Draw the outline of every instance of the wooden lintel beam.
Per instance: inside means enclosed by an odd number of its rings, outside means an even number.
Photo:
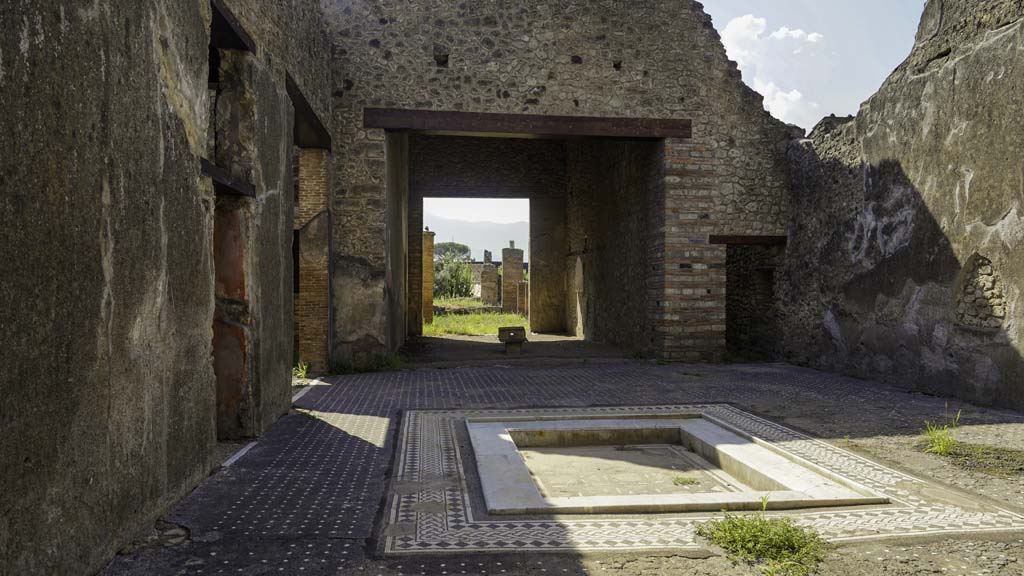
[[[709,244],[746,245],[779,246],[785,246],[788,240],[786,236],[758,235],[711,235],[709,238]]]
[[[322,149],[330,151],[332,147],[332,140],[330,134],[313,108],[309,103],[290,74],[286,74],[286,89],[295,110],[295,123],[294,136],[295,144],[300,147]]]
[[[692,122],[688,119],[669,119],[539,115],[396,109],[392,108],[364,108],[364,127],[398,131],[410,131],[431,133],[489,135],[536,137],[594,137],[648,139],[673,138],[692,138]]]
[[[255,188],[251,183],[238,179],[234,178],[224,169],[215,165],[205,158],[200,158],[201,164],[201,170],[203,175],[209,177],[213,180],[216,195],[227,195],[242,196],[256,198],[256,192]]]
[[[223,0],[210,0],[213,11],[213,20],[211,28],[211,45],[217,48],[223,49],[244,50],[252,53],[256,53],[256,46],[252,38],[242,26],[239,20],[223,2]]]

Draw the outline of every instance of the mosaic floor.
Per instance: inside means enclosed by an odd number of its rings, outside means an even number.
[[[550,573],[597,573],[573,555],[546,554],[540,557],[493,554],[491,546],[501,538],[468,537],[479,532],[476,501],[460,496],[457,466],[463,466],[459,432],[427,414],[538,408],[558,411],[634,405],[673,406],[700,403],[725,403],[810,432],[828,442],[811,441],[802,436],[777,438],[819,451],[824,458],[850,458],[827,447],[850,444],[936,478],[1024,510],[1024,486],[1016,481],[966,474],[910,447],[925,420],[940,421],[945,413],[965,408],[961,432],[965,440],[1000,445],[1024,445],[1024,415],[908,393],[890,386],[784,365],[667,366],[623,361],[578,363],[559,366],[495,366],[421,370],[345,376],[312,388],[295,402],[296,410],[279,420],[240,460],[215,472],[165,516],[164,521],[187,529],[188,539],[176,546],[143,548],[118,556],[101,575],[152,576],[191,574],[440,574],[466,562],[476,566],[475,573],[525,573],[527,564]],[[820,517],[829,533],[851,534],[851,526],[894,534],[910,526],[927,530],[990,530],[1024,523],[1013,514],[971,509],[913,489],[922,483],[855,457],[852,461],[888,491],[893,482],[911,494],[904,505],[884,514],[834,510]],[[635,519],[587,518],[589,534],[567,523],[505,517],[491,529],[508,531],[508,541],[555,552],[568,541],[618,547],[634,541],[646,546],[693,547],[692,519],[659,519],[667,529],[658,541],[644,542]],[[453,471],[452,489],[445,485],[420,503],[414,517],[424,520],[410,530],[407,506],[402,526],[382,527],[386,515],[397,513],[392,501],[385,506],[386,490],[403,488],[388,481],[402,473],[395,467],[400,428],[410,424],[416,412],[425,438],[431,439],[416,458],[425,466]],[[444,558],[442,550],[465,552],[475,547],[489,550],[484,554]],[[964,549],[963,574],[983,554]],[[422,487],[409,485],[405,495],[419,499]],[[397,554],[378,557],[386,539]],[[768,422],[762,422],[766,435],[783,433]],[[520,537],[524,525],[535,531],[529,541]],[[1002,554],[1022,556],[1015,548]],[[405,460],[408,446],[397,453]]]
[[[1024,515],[938,487],[728,405],[720,404],[579,409],[575,408],[502,411],[407,411],[401,432],[395,480],[383,531],[383,551],[387,554],[464,551],[537,550],[615,550],[701,548],[694,535],[696,525],[713,517],[706,514],[673,514],[587,517],[577,516],[520,517],[511,521],[487,514],[475,492],[479,492],[467,446],[459,437],[466,418],[542,416],[577,417],[616,417],[686,414],[708,414],[735,428],[889,497],[891,505],[785,513],[798,523],[815,528],[828,539],[836,541],[958,532],[1004,531],[1024,528]]]

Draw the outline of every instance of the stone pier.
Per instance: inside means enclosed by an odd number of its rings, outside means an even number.
[[[509,247],[502,250],[502,308],[504,313],[516,313],[520,311],[518,299],[519,284],[523,279],[523,250],[515,248],[515,242],[510,240]]]

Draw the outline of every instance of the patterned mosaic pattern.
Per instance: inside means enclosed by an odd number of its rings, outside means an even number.
[[[464,466],[472,466],[460,452],[455,432],[465,417],[542,415],[571,417],[605,415],[612,417],[702,413],[886,495],[893,501],[890,506],[786,513],[799,524],[813,527],[833,541],[954,532],[1004,531],[1024,528],[1024,516],[995,506],[975,502],[960,507],[947,498],[923,496],[929,493],[925,482],[725,404],[689,405],[577,409],[421,411],[408,412],[403,422],[395,480],[395,486],[419,488],[394,490],[388,505],[383,542],[384,554],[398,554],[464,551],[537,550],[623,550],[700,547],[694,535],[696,525],[712,517],[704,514],[609,517],[569,516],[506,520],[490,517],[474,507]]]
[[[875,383],[785,365],[659,366],[643,362],[593,362],[554,366],[491,366],[349,375],[312,388],[295,403],[298,410],[278,421],[242,459],[214,474],[176,506],[164,520],[187,528],[191,538],[180,546],[149,548],[118,556],[101,574],[105,576],[179,576],[183,574],[408,574],[503,574],[596,574],[602,571],[580,565],[575,554],[496,555],[454,562],[438,552],[464,549],[440,544],[423,549],[423,556],[387,556],[396,570],[389,571],[364,555],[380,552],[383,543],[374,525],[384,519],[384,534],[394,540],[415,533],[417,516],[434,523],[436,531],[468,527],[469,510],[456,515],[433,514],[449,504],[455,511],[465,507],[459,476],[422,479],[436,490],[433,501],[419,502],[419,480],[388,483],[404,461],[409,475],[419,466],[405,456],[408,446],[399,446],[397,433],[417,419],[436,430],[427,435],[437,448],[414,452],[414,457],[442,463],[442,443],[453,453],[455,446],[439,439],[453,430],[433,418],[423,419],[423,410],[511,410],[520,408],[575,407],[574,412],[596,406],[728,402],[808,430],[820,438],[842,439],[897,460],[908,453],[907,440],[916,437],[924,420],[941,421],[944,415],[964,407],[965,421],[958,433],[965,442],[1015,446],[1024,445],[1024,416],[906,392]],[[942,545],[959,550],[952,559],[920,548],[922,572],[938,567],[950,569],[945,574],[977,573],[976,566],[991,567],[998,553],[1024,559],[1018,548],[998,551],[972,542]],[[1024,509],[1024,496],[1013,482],[988,477],[982,482],[952,466],[927,469],[938,480]],[[671,527],[645,546],[671,547],[692,539],[692,519],[672,524],[663,516],[659,520]],[[595,546],[629,530],[628,523],[600,520],[607,527],[591,530]],[[392,500],[381,510],[385,487],[414,503],[402,508],[403,521],[378,515],[397,513]],[[819,526],[846,523],[843,510],[819,517]],[[562,522],[532,528],[557,535],[565,530]],[[520,523],[507,518],[492,529],[508,533]],[[881,553],[860,559],[877,568],[889,554]],[[964,519],[955,510],[939,529]],[[884,514],[875,514],[875,522],[885,523]],[[925,515],[923,520],[936,521],[937,514]],[[515,553],[512,539],[504,549]],[[449,456],[448,469],[457,463]]]

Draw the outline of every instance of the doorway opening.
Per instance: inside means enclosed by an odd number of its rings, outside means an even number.
[[[784,246],[733,243],[726,245],[726,339],[728,360],[736,361],[773,361],[777,354],[779,323],[776,295],[776,273],[784,254]]]
[[[520,316],[529,331],[523,355],[574,358],[647,354],[654,348],[659,301],[648,285],[661,238],[657,219],[662,212],[664,149],[663,139],[497,137],[493,135],[388,132],[389,296],[405,292],[402,341],[417,363],[440,358],[465,359],[504,354],[496,329],[487,334],[434,336],[439,314],[449,314],[448,306],[435,306],[433,295],[444,295],[450,279],[441,258],[450,250],[462,250],[472,271],[470,304]],[[507,212],[518,200],[522,216],[518,238],[491,225],[485,242],[451,232],[451,223],[436,219],[430,212],[453,219],[453,214],[468,211],[484,212],[476,202],[502,202]],[[464,345],[455,351],[452,340],[473,340],[477,346]],[[397,214],[407,214],[403,231],[392,220]]]

